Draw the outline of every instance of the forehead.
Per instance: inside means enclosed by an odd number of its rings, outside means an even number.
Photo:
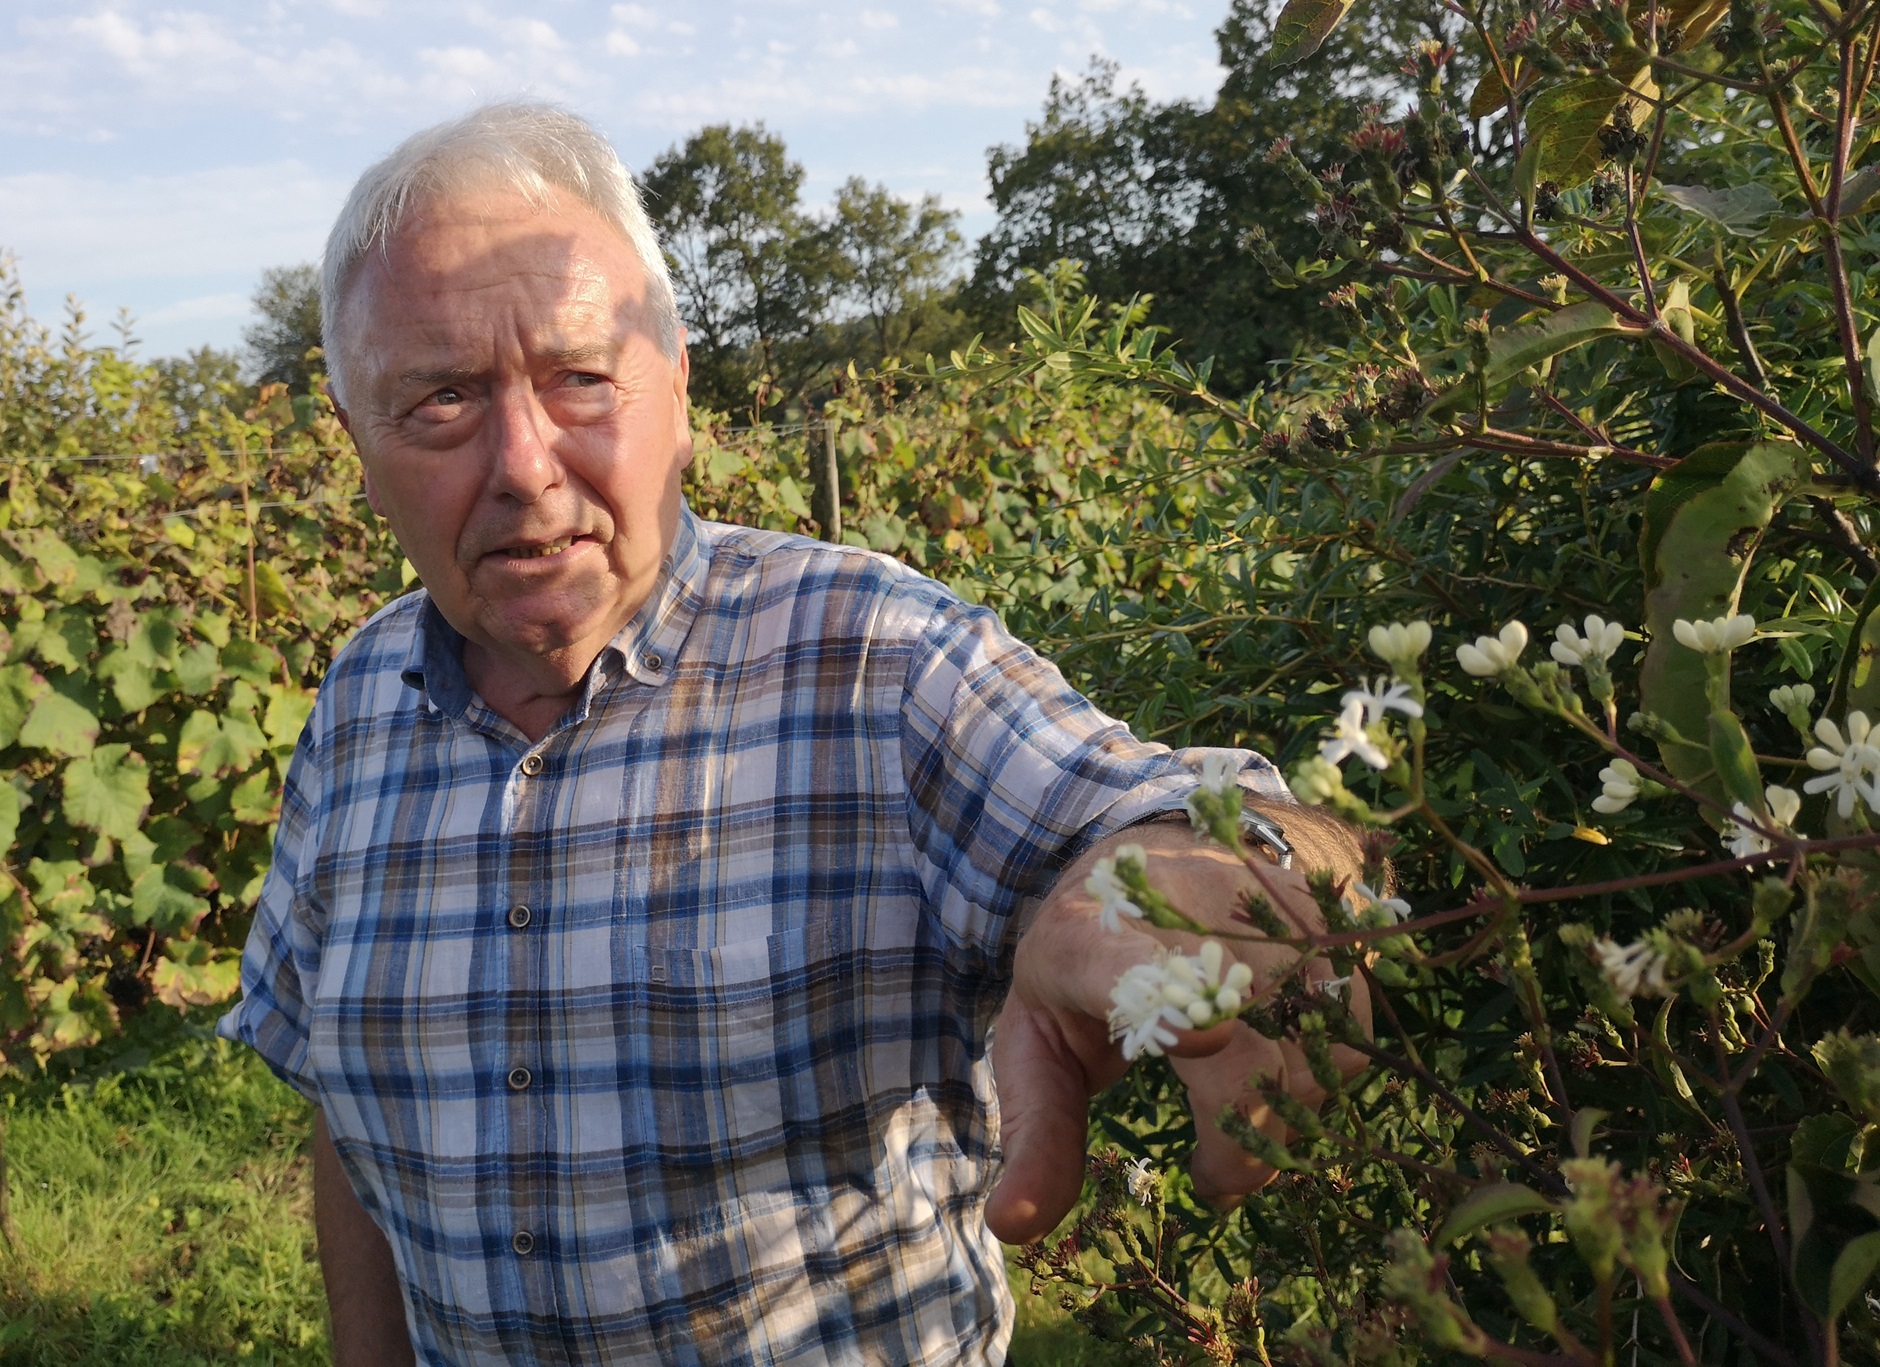
[[[640,325],[646,291],[644,273],[632,248],[612,226],[586,205],[556,194],[540,206],[509,190],[443,196],[420,206],[381,248],[366,255],[345,297],[367,354],[390,342],[459,346],[496,339],[498,332],[622,334]]]

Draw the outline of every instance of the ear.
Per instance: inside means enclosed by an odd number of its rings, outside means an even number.
[[[689,378],[689,354],[685,346],[686,332],[682,327],[678,334],[679,356],[673,367],[672,393],[675,406],[675,427],[678,437],[675,447],[675,455],[681,470],[690,465],[693,449],[688,400]]]

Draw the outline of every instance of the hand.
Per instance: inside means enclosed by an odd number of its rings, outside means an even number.
[[[1232,919],[1243,895],[1263,888],[1232,853],[1171,822],[1132,828],[1097,845],[1062,875],[1018,946],[1012,986],[996,1026],[992,1054],[1000,1101],[1004,1171],[987,1204],[987,1224],[1005,1243],[1028,1243],[1049,1234],[1072,1208],[1082,1189],[1090,1098],[1122,1076],[1127,1066],[1109,1032],[1110,989],[1125,970],[1152,957],[1159,942],[1192,953],[1197,937],[1147,928],[1107,932],[1083,883],[1095,861],[1125,842],[1144,846],[1150,882],[1187,914],[1203,924],[1252,935],[1252,927]],[[1296,1045],[1264,1039],[1238,1020],[1182,1035],[1167,1051],[1188,1092],[1198,1129],[1191,1171],[1198,1196],[1227,1209],[1275,1176],[1217,1127],[1216,1118],[1228,1105],[1241,1104],[1262,1130],[1282,1140],[1291,1136],[1248,1081],[1265,1073],[1310,1107],[1324,1099]],[[1277,910],[1304,931],[1323,927],[1300,871],[1270,868],[1265,876],[1279,894]],[[1223,938],[1223,949],[1252,968],[1256,993],[1296,961],[1297,955],[1285,947]],[[1314,860],[1355,876],[1355,845],[1348,856],[1334,847]],[[1369,1003],[1361,979],[1353,979],[1351,1007],[1368,1029]],[[1309,982],[1331,978],[1330,964],[1317,959],[1303,971]],[[1339,1050],[1347,1076],[1363,1063],[1353,1051]],[[1289,836],[1297,820],[1287,813]]]

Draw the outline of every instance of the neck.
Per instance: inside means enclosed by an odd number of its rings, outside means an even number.
[[[482,700],[494,711],[522,731],[531,742],[540,740],[567,711],[579,694],[595,655],[577,661],[571,652],[557,652],[519,662],[499,656],[474,641],[464,641],[462,663],[467,680]]]

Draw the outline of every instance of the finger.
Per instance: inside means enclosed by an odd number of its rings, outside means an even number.
[[[1008,1006],[993,1035],[992,1062],[1000,1100],[1003,1171],[989,1198],[985,1218],[994,1235],[1008,1244],[1030,1244],[1051,1232],[1072,1208],[1082,1191],[1091,1085],[1071,1046],[1058,1035],[1056,1022],[1021,1006]]]
[[[1282,1087],[1288,1086],[1294,1070],[1281,1046],[1237,1022],[1229,1025],[1230,1040],[1211,1056],[1175,1062],[1175,1071],[1188,1086],[1190,1105],[1196,1120],[1197,1138],[1190,1169],[1197,1196],[1220,1208],[1230,1208],[1246,1195],[1265,1186],[1276,1175],[1273,1169],[1253,1156],[1218,1126],[1219,1117],[1226,1108],[1238,1105],[1256,1126],[1277,1140],[1285,1138],[1286,1128],[1264,1103],[1255,1083],[1263,1074]]]

